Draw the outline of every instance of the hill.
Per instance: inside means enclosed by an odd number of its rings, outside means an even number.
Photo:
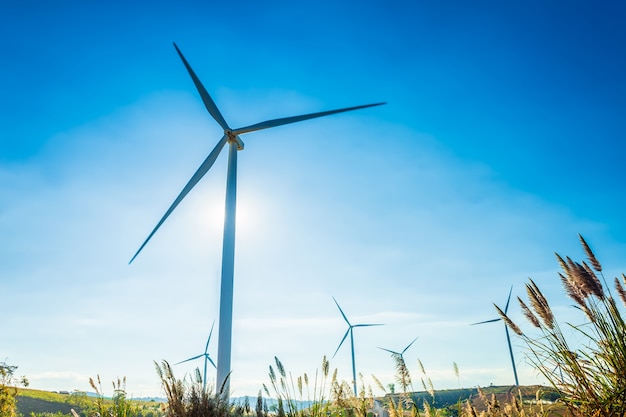
[[[70,415],[73,408],[80,416],[86,416],[95,405],[96,398],[85,393],[77,392],[65,394],[28,389],[19,389],[17,397],[17,404],[18,412],[24,416],[29,416],[33,413],[46,413]],[[485,404],[479,398],[478,388],[463,388],[434,391],[434,396],[425,391],[413,392],[410,396],[421,409],[424,401],[436,408],[455,408],[466,400],[471,400],[478,411],[485,410]],[[501,403],[509,401],[511,397],[520,398],[525,405],[537,401],[537,392],[541,394],[539,399],[548,403],[554,402],[559,396],[552,388],[539,386],[489,386],[481,389],[490,399],[492,395]],[[136,399],[130,399],[139,409],[144,417],[159,417],[163,414],[160,408],[161,401]],[[400,394],[389,394],[379,399],[384,402],[392,398],[397,401]],[[247,397],[249,403],[254,407],[257,398]],[[268,406],[275,404],[275,399],[269,398],[265,400]],[[231,399],[236,403],[243,403],[246,397]],[[305,407],[310,404],[304,401],[301,406]]]
[[[20,388],[16,397],[17,407],[17,411],[23,416],[30,416],[32,412],[36,414],[45,413],[71,415],[72,409],[82,417],[86,417],[96,406],[97,396],[91,395],[85,392],[76,391],[71,393],[62,393]],[[128,399],[137,409],[140,415],[144,417],[160,417],[162,414],[160,405],[162,403],[153,399]],[[103,399],[106,401],[111,401],[111,399]]]

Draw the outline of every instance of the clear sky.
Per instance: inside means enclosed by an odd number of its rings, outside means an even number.
[[[332,355],[347,328],[331,297],[335,297],[353,323],[385,323],[379,327],[355,329],[357,370],[373,388],[372,373],[385,384],[394,382],[391,355],[377,347],[399,351],[419,336],[405,357],[419,390],[419,357],[436,389],[513,383],[502,323],[472,327],[468,324],[496,317],[492,302],[503,306],[511,284],[515,295],[523,295],[528,276],[534,278],[565,318],[572,311],[562,293],[553,252],[583,259],[576,233],[584,234],[611,278],[626,270],[625,178],[626,90],[626,7],[622,1],[313,1],[215,1],[0,2],[0,302],[0,359],[17,366],[36,389],[89,390],[88,379],[99,374],[105,383],[125,375],[130,396],[162,395],[152,361],[178,362],[202,352],[213,320],[217,321],[226,152],[159,231],[131,266],[128,261],[223,133],[206,111],[171,42],[177,43],[232,127],[269,119],[382,101],[389,104],[244,135],[246,147],[239,155],[239,175],[232,370],[232,395],[257,394],[276,355],[294,375],[314,374],[324,355]],[[526,362],[520,340],[513,342],[521,384],[541,382]],[[350,351],[347,342],[330,362],[344,380],[351,379]],[[180,378],[203,363],[199,361],[174,367]],[[510,315],[527,327],[513,302]],[[217,359],[216,331],[208,351]],[[452,362],[458,363],[460,378],[455,377]]]

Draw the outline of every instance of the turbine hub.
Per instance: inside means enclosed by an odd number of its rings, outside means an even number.
[[[239,151],[244,149],[244,144],[240,137],[232,132],[232,130],[227,130],[226,129],[225,134],[228,138],[228,142],[231,143],[236,143]]]

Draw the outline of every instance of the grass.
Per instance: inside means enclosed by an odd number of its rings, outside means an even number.
[[[116,391],[111,398],[106,398],[100,385],[95,397],[89,396],[84,392],[76,391],[66,394],[23,388],[18,389],[16,398],[17,402],[17,412],[23,416],[31,416],[44,417],[55,416],[59,417],[64,416],[77,417],[72,413],[72,409],[79,417],[106,416],[123,417],[122,410],[127,409],[126,417],[163,417],[164,413],[162,409],[163,403],[140,401],[126,398],[125,391],[122,393],[119,389],[124,388],[119,380]]]
[[[555,254],[562,271],[559,276],[566,294],[574,303],[582,324],[560,323],[554,314],[549,302],[533,280],[526,285],[528,301],[519,300],[522,310],[528,321],[538,332],[538,336],[526,334],[496,306],[500,314],[507,324],[525,343],[528,349],[528,356],[534,366],[552,385],[560,394],[571,415],[607,417],[626,415],[626,324],[617,302],[613,297],[602,272],[602,266],[583,237],[579,235],[580,242],[588,260],[580,262]],[[615,277],[614,286],[621,299],[622,309],[626,304],[626,293],[623,287],[626,282],[626,276],[622,273],[621,280]]]
[[[46,410],[46,417],[67,415],[68,406],[72,417],[182,417],[337,417],[535,417],[562,416],[609,417],[626,415],[626,324],[621,312],[626,304],[626,275],[613,279],[614,290],[619,297],[620,305],[614,298],[602,272],[602,266],[583,237],[579,236],[587,260],[577,262],[568,257],[555,256],[562,270],[559,276],[565,292],[573,302],[582,322],[578,324],[559,321],[545,296],[532,279],[526,286],[527,302],[518,297],[521,308],[531,327],[531,332],[525,332],[499,308],[494,306],[509,328],[518,335],[527,347],[527,355],[536,370],[546,377],[552,387],[495,387],[436,391],[420,360],[422,392],[415,392],[412,378],[401,354],[393,354],[396,374],[392,392],[387,393],[382,383],[374,379],[385,396],[376,398],[360,377],[360,389],[355,397],[350,383],[337,380],[337,370],[331,372],[328,360],[324,356],[320,369],[311,374],[294,377],[277,357],[269,369],[269,385],[263,385],[253,411],[249,404],[230,403],[221,390],[203,386],[199,370],[191,380],[176,379],[167,361],[154,364],[168,400],[162,409],[152,403],[152,409],[126,398],[125,380],[114,381],[112,398],[105,398],[99,379],[90,381],[98,396],[94,399],[78,393],[67,395],[20,389],[18,396],[19,411],[24,415],[42,416],[41,411],[23,409],[25,403],[58,404]],[[262,396],[262,392],[278,401],[270,409]],[[458,366],[453,364],[455,375],[459,378]]]

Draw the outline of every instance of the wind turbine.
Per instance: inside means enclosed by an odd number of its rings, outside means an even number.
[[[358,324],[352,325],[343,311],[334,297],[333,298],[342,316],[348,325],[348,329],[344,335],[335,352],[332,356],[334,357],[349,334],[351,343],[351,353],[352,365],[353,381],[354,395],[357,396],[357,386],[356,371],[355,362],[354,345],[353,328],[360,327],[379,326],[383,324]]]
[[[510,339],[508,327],[505,322],[505,329],[508,347],[510,355],[513,370],[515,381],[515,385],[517,386],[519,385],[513,353]],[[505,315],[507,313],[511,297],[512,290],[513,286],[511,286],[506,305],[504,311]],[[470,325],[478,325],[487,323],[496,322],[502,320],[502,318],[493,319],[476,323]]]
[[[403,355],[412,345],[418,338],[417,336],[415,339],[400,352],[398,352],[387,349],[380,347],[379,348],[392,354],[393,356],[398,357],[404,361]]]
[[[199,358],[204,357],[204,362],[203,385],[203,391],[206,391],[207,371],[207,363],[210,362],[214,368],[218,368],[214,362],[211,358],[208,353],[208,349],[215,322],[213,322],[207,341],[205,348],[204,353],[187,359],[182,361],[175,364],[176,365],[194,360]]]
[[[133,261],[160,227],[183,199],[210,169],[224,147],[228,142],[229,148],[229,156],[228,160],[222,258],[222,266],[220,292],[219,336],[218,347],[217,388],[228,400],[230,383],[231,361],[232,322],[234,265],[236,198],[237,152],[244,148],[244,144],[239,135],[247,133],[338,113],[380,105],[386,103],[377,103],[283,118],[269,120],[240,128],[232,129],[227,123],[213,100],[175,43],[175,48],[190,76],[208,112],[223,130],[224,134],[182,190],[157,224],[131,259],[129,265]]]

